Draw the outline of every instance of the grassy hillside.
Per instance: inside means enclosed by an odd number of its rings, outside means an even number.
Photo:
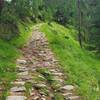
[[[84,97],[85,97],[85,100],[99,100],[100,98],[99,94],[100,90],[100,60],[96,59],[94,55],[90,54],[89,53],[89,52],[85,50],[80,48],[79,44],[76,38],[76,35],[74,35],[78,32],[72,28],[66,28],[62,26],[55,23],[51,23],[53,24],[50,26],[46,24],[43,24],[40,30],[45,33],[47,37],[51,47],[55,54],[59,60],[61,64],[61,66],[67,74],[68,76],[68,80],[65,81],[68,83],[70,83],[77,86],[78,88],[78,93]]]
[[[15,79],[16,78],[15,74],[16,75],[14,71],[15,69],[15,60],[18,56],[19,53],[18,52],[15,47],[14,47],[8,43],[2,40],[0,40],[0,86],[4,87],[6,90],[7,90],[10,84],[9,84],[11,80]],[[0,97],[0,100],[3,100],[4,100],[5,94],[6,96],[6,91],[4,91],[3,96],[3,98],[1,99]],[[3,81],[3,85],[2,83]]]
[[[19,22],[18,26],[19,28],[20,36],[13,38],[13,40],[9,41],[5,41],[1,39],[0,40],[0,87],[2,84],[6,89],[7,90],[9,88],[10,84],[10,82],[16,78],[16,72],[15,74],[16,64],[16,59],[22,54],[19,52],[19,48],[20,48],[26,43],[29,38],[31,34],[33,29],[33,25],[28,23],[29,24]],[[3,92],[3,98],[0,98],[0,99],[1,100],[1,99],[4,100],[6,94],[6,90],[4,94]],[[3,84],[2,83],[3,81]]]

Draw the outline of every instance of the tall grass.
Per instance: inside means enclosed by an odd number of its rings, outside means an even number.
[[[31,35],[33,29],[33,25],[31,22],[30,24],[28,23],[19,22],[18,24],[19,32],[19,36],[18,36],[14,38],[10,41],[5,41],[1,39],[0,40],[0,87],[2,82],[4,83],[2,84],[6,89],[6,91],[5,90],[1,99],[0,97],[0,100],[5,100],[6,94],[8,92],[6,92],[9,87],[12,80],[13,81],[16,77],[16,70],[15,72],[16,68],[16,59],[21,55],[21,51],[20,53],[19,48],[23,47],[24,45],[28,40]]]
[[[99,100],[100,98],[100,65],[100,60],[95,58],[95,56],[84,49],[81,49],[77,40],[77,38],[75,38],[77,34],[77,31],[73,28],[66,28],[62,26],[55,23],[52,23],[52,26],[46,25],[48,24],[43,24],[40,30],[45,33],[45,34],[48,39],[50,46],[55,54],[55,56],[59,59],[61,66],[62,69],[64,69],[66,75],[68,75],[68,80],[65,81],[69,84],[72,84],[78,87],[78,93],[83,96],[85,100]]]

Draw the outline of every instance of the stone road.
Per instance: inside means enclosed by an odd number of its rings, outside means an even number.
[[[17,59],[16,64],[17,62],[17,79],[11,83],[12,85],[10,86],[12,86],[8,92],[8,96],[7,96],[6,100],[81,100],[79,96],[76,95],[76,87],[72,85],[68,84],[66,84],[65,80],[67,80],[67,76],[66,78],[63,72],[60,68],[59,62],[55,57],[48,45],[48,42],[45,36],[42,32],[39,32],[38,27],[34,30],[34,31],[31,38],[30,39],[26,46],[24,46],[21,50],[21,51],[23,55],[21,58]]]

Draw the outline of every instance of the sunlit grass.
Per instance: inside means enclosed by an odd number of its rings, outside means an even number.
[[[66,28],[62,26],[55,23],[52,23],[52,26],[48,26],[47,24],[43,24],[41,28],[41,31],[45,33],[46,37],[47,37],[50,44],[50,46],[59,60],[62,68],[63,68],[65,72],[69,77],[69,80],[68,78],[67,83],[73,84],[77,86],[78,86],[78,93],[84,97],[85,97],[86,100],[97,100],[99,99],[99,95],[100,89],[99,91],[100,81],[100,63],[98,59],[97,59],[92,55],[88,53],[89,52],[84,49],[81,49],[78,42],[76,37],[77,33],[77,31],[73,28]]]

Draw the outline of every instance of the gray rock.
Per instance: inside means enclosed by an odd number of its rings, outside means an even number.
[[[59,82],[62,83],[65,81],[62,79],[55,78],[54,80]]]
[[[26,90],[24,86],[20,87],[16,87],[18,86],[11,88],[11,90],[9,91],[14,92],[25,92],[25,90]]]
[[[28,71],[28,68],[24,67],[19,67],[18,70],[18,72],[23,72]]]
[[[69,100],[80,100],[80,97],[78,96],[71,96],[67,98],[69,98]]]
[[[64,97],[72,96],[72,93],[65,93],[61,95],[65,96]]]
[[[33,77],[29,75],[23,75],[25,76],[20,76],[20,78],[24,81],[32,81],[32,79]]]
[[[33,99],[31,100],[39,100],[39,96],[35,96],[31,98]]]
[[[47,86],[44,84],[34,84],[33,87],[40,88],[45,88]]]
[[[22,72],[18,73],[18,75],[23,76],[27,76],[29,74],[28,71],[24,71],[26,72]]]
[[[54,69],[50,69],[50,72],[56,73],[58,72]]]
[[[52,73],[53,75],[58,76],[63,76],[63,73],[57,72],[59,73],[55,72],[57,73]]]
[[[74,89],[74,86],[70,85],[65,85],[67,86],[61,87],[61,90],[65,90],[70,91]]]
[[[23,85],[21,86],[25,85],[25,81],[16,81],[11,83],[14,85]]]
[[[46,98],[41,98],[41,100],[46,100]]]
[[[6,100],[25,100],[28,99],[24,96],[8,96]]]
[[[31,72],[35,72],[36,70],[35,66],[34,68],[30,69]]]
[[[18,59],[17,60],[17,64],[26,64],[28,62],[26,60]]]

